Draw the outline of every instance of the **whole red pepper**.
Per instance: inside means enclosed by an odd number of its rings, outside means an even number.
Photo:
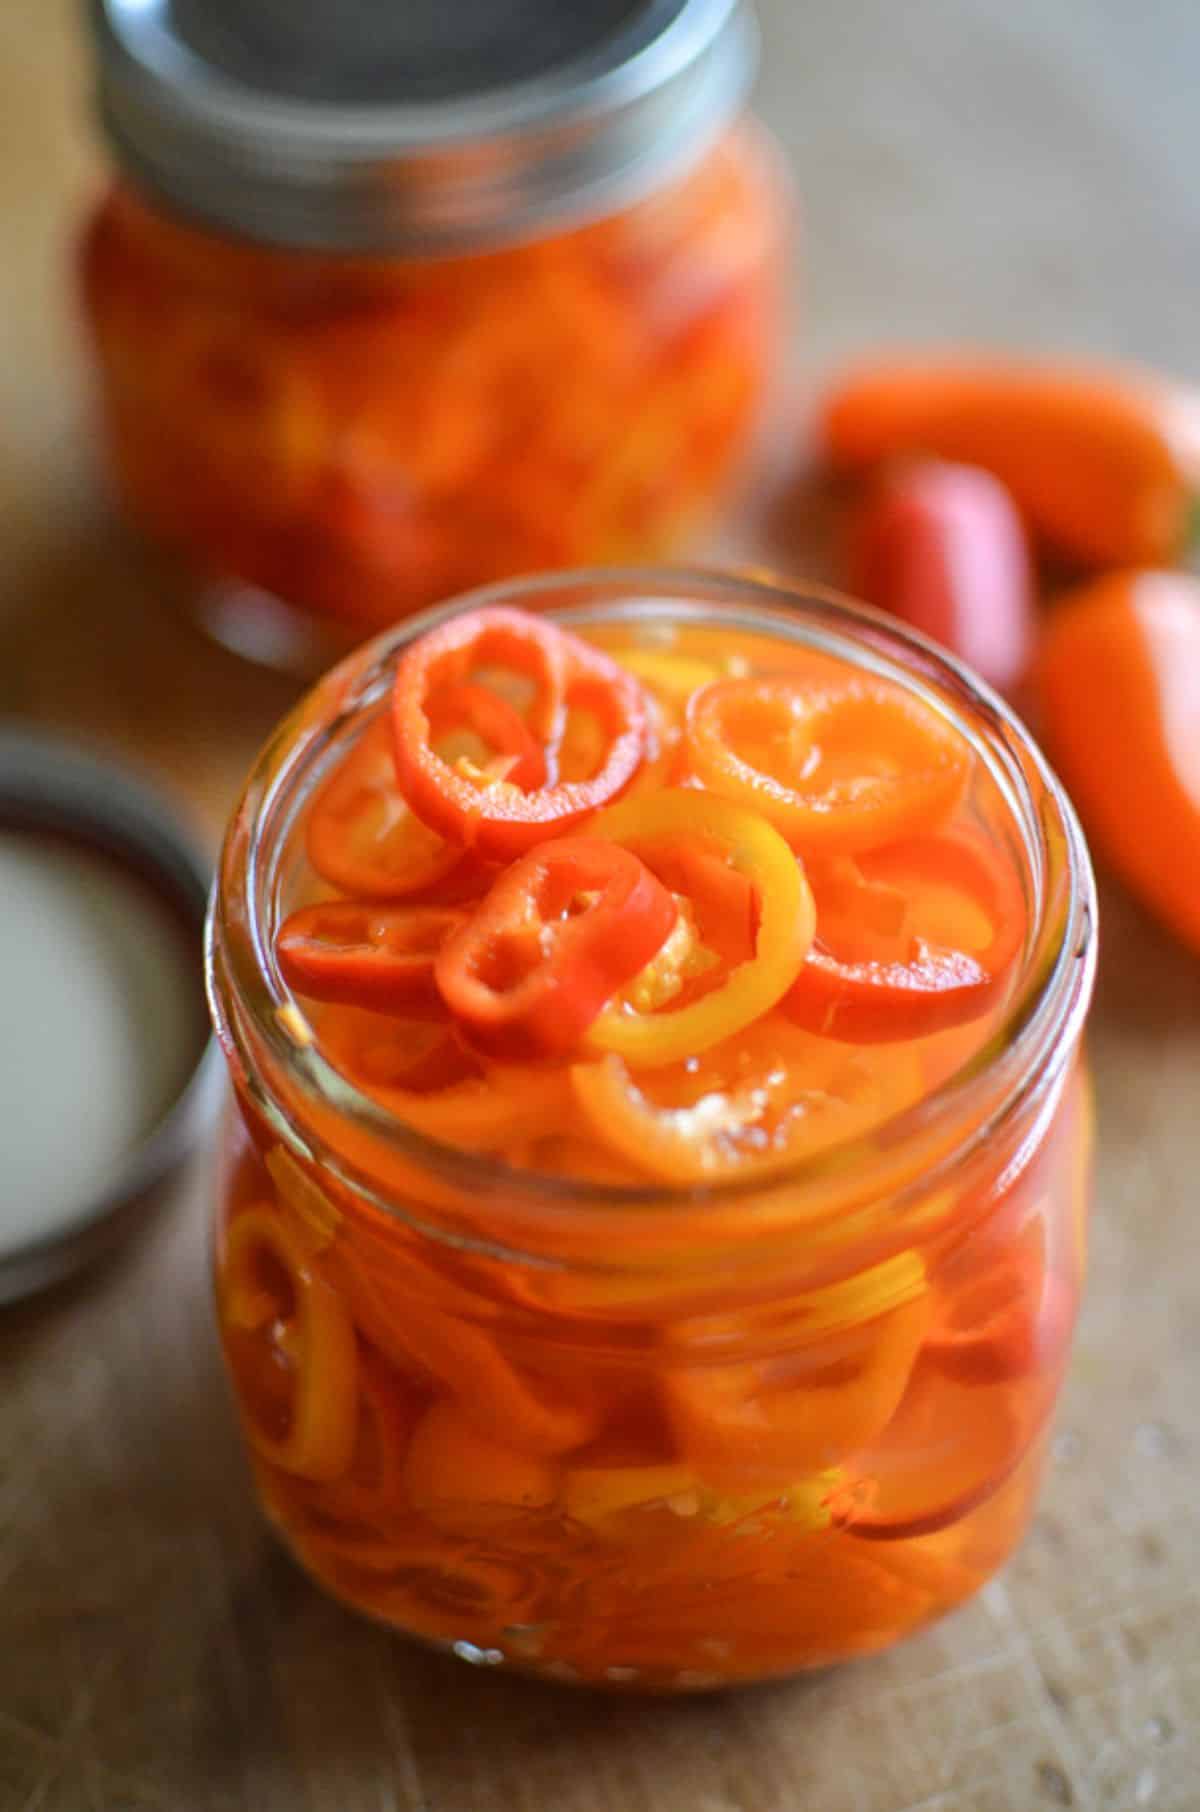
[[[1000,691],[1010,691],[1025,672],[1033,645],[1034,603],[1031,563],[1024,527],[1012,497],[996,477],[977,467],[920,459],[887,471],[872,489],[857,519],[851,550],[849,588],[856,595],[902,619],[950,649]]]

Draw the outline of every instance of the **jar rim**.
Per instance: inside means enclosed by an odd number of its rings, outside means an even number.
[[[361,98],[287,91],[271,84],[286,58],[261,56],[237,77],[188,41],[168,7],[139,0],[90,0],[100,122],[122,168],[143,191],[201,223],[266,245],[337,252],[450,253],[516,241],[552,223],[576,224],[628,204],[695,163],[741,108],[757,65],[758,35],[750,0],[643,0],[620,26],[544,71],[438,98]]]
[[[1054,1085],[1075,1048],[1091,998],[1097,956],[1095,887],[1087,847],[1071,802],[1041,751],[1014,711],[957,659],[921,634],[820,584],[797,585],[727,569],[699,567],[567,569],[480,587],[391,627],[334,667],[281,723],[253,767],[227,833],[209,911],[205,961],[211,1012],[226,1052],[239,1049],[239,1033],[225,997],[226,989],[306,1104],[347,1118],[396,1155],[457,1188],[490,1193],[499,1185],[528,1202],[533,1212],[697,1211],[787,1195],[795,1219],[804,1219],[804,1192],[878,1170],[893,1152],[911,1155],[923,1138],[938,1155],[912,1179],[924,1196]],[[707,605],[710,624],[734,607],[740,627],[796,635],[798,624],[861,658],[939,703],[956,705],[978,753],[983,748],[1043,883],[1021,975],[1000,1025],[981,1050],[921,1099],[859,1135],[770,1170],[706,1183],[625,1185],[533,1171],[441,1142],[406,1125],[352,1084],[295,1028],[304,1018],[274,966],[263,913],[271,860],[263,864],[252,834],[277,812],[322,738],[383,698],[399,650],[451,614],[497,605],[545,607],[548,596],[591,592],[594,602],[547,612],[566,622],[620,620],[619,597],[632,615],[650,605],[659,614],[673,597],[677,621],[694,623]],[[1045,870],[1057,863],[1065,899],[1053,923]],[[305,1155],[305,1139],[285,1113],[279,1131]],[[234,905],[247,935],[231,939],[223,923]],[[407,1216],[378,1196],[377,1205],[398,1218]],[[963,1138],[945,1135],[968,1126]]]

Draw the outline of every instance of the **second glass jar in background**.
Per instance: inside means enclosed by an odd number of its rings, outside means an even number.
[[[91,220],[82,249],[82,282],[110,460],[127,513],[180,565],[209,628],[251,654],[303,663],[469,585],[537,568],[658,556],[695,538],[728,485],[752,434],[777,349],[788,195],[774,148],[756,124],[737,121],[754,60],[754,30],[737,0],[691,0],[573,9],[569,25],[544,6],[481,43],[404,39],[404,22],[372,23],[380,44],[347,43],[345,21],[286,20],[269,0],[231,11],[218,38],[183,12],[184,59],[168,60],[126,0],[98,0],[102,108],[121,174]],[[274,71],[290,68],[285,109]]]

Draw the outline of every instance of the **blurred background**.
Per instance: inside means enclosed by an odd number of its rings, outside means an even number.
[[[1092,1038],[1103,1134],[1092,1284],[1045,1510],[1007,1582],[932,1637],[866,1668],[720,1707],[639,1710],[529,1694],[403,1654],[319,1602],[267,1555],[240,1479],[209,1321],[202,1164],[147,1240],[92,1279],[0,1318],[0,1627],[11,1613],[19,1639],[0,1643],[0,1807],[29,1812],[156,1806],[199,1812],[292,1805],[464,1812],[519,1805],[710,1812],[1029,1812],[1041,1805],[1196,1812],[1200,1681],[1194,1632],[1199,1555],[1194,1387],[1200,1302],[1194,1220],[1200,966],[1116,886],[1103,882],[1106,952]],[[1200,379],[1194,300],[1200,293],[1200,10],[1189,0],[833,0],[757,0],[765,47],[754,107],[784,148],[799,207],[788,296],[787,383],[776,386],[776,450],[707,547],[804,572],[828,570],[828,548],[802,487],[811,405],[839,362],[880,343],[969,344],[1140,361],[1186,381]],[[71,0],[7,1],[0,26],[0,714],[58,729],[123,759],[164,789],[212,850],[254,750],[298,693],[296,680],[238,659],[166,606],[155,572],[111,506],[93,426],[73,275],[81,222],[106,181],[79,8]]]
[[[804,405],[836,362],[882,340],[960,342],[1140,359],[1186,378],[1200,370],[1190,303],[1200,286],[1200,225],[1195,202],[1196,126],[1190,75],[1200,64],[1200,15],[1184,0],[1155,0],[1134,10],[1115,0],[1002,6],[991,0],[919,0],[900,14],[884,0],[849,0],[832,8],[766,0],[759,7],[765,48],[754,106],[786,151],[800,206],[789,298],[788,360],[796,382],[797,408],[778,417],[799,448]],[[96,732],[179,778],[214,832],[251,750],[291,693],[181,631],[146,593],[145,573],[106,511],[86,403],[85,366],[72,275],[79,226],[106,170],[90,102],[92,87],[78,7],[65,0],[0,10],[5,91],[0,260],[4,286],[2,337],[0,705]],[[207,707],[221,697],[219,731]]]
[[[1191,301],[1200,287],[1200,223],[1195,204],[1196,122],[1192,75],[1200,65],[1200,14],[1184,0],[1155,0],[1134,9],[1115,0],[1073,0],[1073,5],[996,5],[994,0],[922,0],[898,16],[886,0],[851,0],[832,8],[762,0],[763,55],[756,107],[787,153],[801,209],[790,291],[789,359],[802,403],[836,362],[880,340],[974,343],[1140,359],[1187,378],[1199,371]],[[247,756],[289,692],[164,623],[103,504],[86,403],[72,272],[82,214],[99,189],[105,164],[91,111],[91,83],[78,7],[64,0],[0,8],[5,93],[0,258],[5,290],[0,342],[2,563],[0,705],[79,725],[94,709],[104,736],[178,775],[190,771],[189,791],[214,831]],[[211,688],[224,698],[221,731],[204,721]],[[190,653],[187,688],[176,670],[181,646]],[[204,747],[207,777],[196,773],[197,747]]]

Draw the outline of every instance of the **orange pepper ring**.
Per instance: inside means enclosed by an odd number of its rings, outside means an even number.
[[[931,708],[896,685],[867,676],[805,683],[789,675],[719,682],[692,696],[688,706],[686,736],[691,767],[704,786],[761,813],[799,850],[855,853],[930,827],[952,807],[966,780],[970,754],[959,736]],[[802,778],[805,756],[821,753],[822,742],[857,722],[863,746],[893,758],[893,772],[860,775],[807,789]],[[738,752],[737,741],[743,731],[758,741],[777,734],[788,741],[788,759],[800,778],[795,784],[759,767]]]

